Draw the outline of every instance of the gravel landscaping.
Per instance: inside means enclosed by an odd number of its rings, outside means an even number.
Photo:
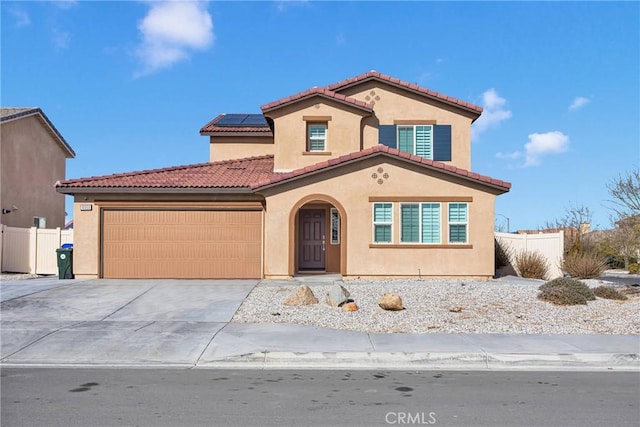
[[[282,302],[295,292],[299,283],[279,282],[275,285],[264,282],[254,288],[231,321],[249,323],[256,322],[289,323],[373,333],[499,333],[522,334],[640,334],[640,295],[629,295],[629,300],[621,301],[598,298],[587,305],[559,306],[538,299],[538,287],[544,282],[512,283],[504,281],[431,280],[379,280],[375,281],[357,280],[342,283],[349,291],[359,310],[351,312],[328,306],[325,302],[325,296],[332,284],[311,285],[312,291],[320,302],[314,305],[300,306],[286,306]],[[401,296],[405,309],[401,311],[386,311],[378,307],[377,300],[386,293],[394,293]],[[592,289],[601,285],[614,285],[600,280],[585,280]]]

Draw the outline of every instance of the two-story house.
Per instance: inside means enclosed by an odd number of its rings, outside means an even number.
[[[220,114],[199,131],[210,139],[210,159],[208,163],[58,182],[58,192],[75,195],[75,236],[74,269],[77,276],[122,278],[287,278],[301,273],[336,272],[347,278],[399,276],[422,277],[491,277],[494,273],[494,207],[496,197],[510,190],[509,183],[471,172],[471,125],[482,113],[482,108],[373,71],[321,88],[314,88],[261,106],[262,114]]]
[[[54,182],[65,179],[66,159],[75,157],[74,151],[46,115],[40,108],[2,107],[0,111],[0,205],[2,212],[0,223],[7,226],[26,228],[35,226],[41,228],[65,227],[65,197],[54,189]]]

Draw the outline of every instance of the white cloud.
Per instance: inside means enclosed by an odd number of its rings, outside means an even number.
[[[215,39],[212,19],[204,3],[188,1],[172,1],[168,2],[151,3],[151,7],[148,13],[140,22],[138,27],[143,40],[137,51],[138,56],[142,62],[142,69],[137,72],[136,76],[147,75],[171,66],[177,62],[187,59],[192,50],[204,50],[211,46]]]
[[[580,96],[575,98],[569,108],[569,111],[574,111],[579,109],[583,107],[589,103],[591,99],[584,97]]]
[[[567,151],[569,146],[569,137],[558,130],[545,133],[533,133],[528,136],[529,142],[524,145],[524,151],[516,151],[508,153],[498,152],[495,156],[500,159],[515,161],[525,156],[524,163],[515,167],[528,167],[540,165],[542,157],[548,154],[559,154]],[[514,167],[513,163],[510,167]]]
[[[51,41],[53,45],[56,50],[60,50],[68,48],[70,44],[71,37],[69,32],[58,30],[60,29],[54,28],[51,31]]]
[[[15,7],[8,10],[11,15],[13,15],[16,28],[20,28],[25,27],[30,25],[31,23],[30,17],[26,11],[20,8]]]
[[[526,155],[524,167],[532,166],[536,166],[540,164],[540,158],[545,155],[562,153],[568,151],[569,141],[569,137],[561,132],[557,131],[551,131],[553,132],[541,133],[534,133],[529,135],[529,142],[525,144],[525,149]]]
[[[482,133],[489,129],[497,127],[502,122],[512,117],[511,111],[505,108],[507,102],[505,98],[500,97],[497,91],[493,87],[483,93],[483,113],[474,123],[472,127],[472,132],[474,137],[478,137]]]

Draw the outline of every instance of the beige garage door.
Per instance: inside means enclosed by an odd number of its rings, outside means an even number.
[[[102,257],[102,277],[108,278],[261,278],[262,216],[261,211],[207,210],[112,210],[103,210]]]

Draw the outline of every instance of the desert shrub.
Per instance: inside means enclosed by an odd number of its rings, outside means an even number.
[[[630,264],[628,268],[628,272],[631,274],[638,274],[640,271],[640,264],[636,263],[632,263],[634,264]]]
[[[495,264],[496,268],[504,267],[510,265],[511,261],[511,254],[512,250],[510,247],[496,239],[495,240]]]
[[[520,276],[524,278],[545,279],[548,273],[548,268],[546,258],[538,252],[526,251],[524,250],[517,253],[514,260],[515,264],[514,266]]]
[[[558,278],[544,284],[539,287],[540,292],[537,298],[559,305],[564,305],[585,304],[589,301],[595,300],[595,296],[589,287],[581,281],[569,278]]]
[[[574,292],[570,288],[556,287],[542,289],[538,296],[539,299],[550,302],[557,305],[579,305],[577,304],[585,305],[587,304],[587,300],[582,294]]]
[[[610,286],[600,286],[593,289],[593,292],[595,296],[602,298],[616,300],[626,300],[629,298],[625,295],[624,295],[614,288]]]
[[[572,253],[565,255],[561,265],[562,270],[569,274],[571,277],[582,278],[592,278],[600,276],[607,268],[606,260],[593,252],[585,252],[583,253]]]

